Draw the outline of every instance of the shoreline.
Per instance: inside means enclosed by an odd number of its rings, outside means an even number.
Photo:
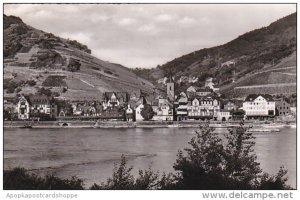
[[[68,128],[96,128],[100,129],[105,128],[196,128],[206,123],[207,122],[201,121],[151,121],[129,122],[122,121],[106,122],[82,121],[42,121],[38,122],[18,121],[4,121],[3,128],[26,128],[25,126],[29,124],[32,126],[26,129],[33,128],[37,129]],[[251,125],[255,128],[262,128],[267,130],[270,129],[281,128],[285,127],[296,128],[296,121],[281,121],[268,124],[261,121],[244,121],[244,125]],[[239,126],[240,121],[230,121],[224,122],[216,121],[211,121],[210,126],[217,129],[226,128],[224,129]],[[67,123],[67,126],[62,125]]]

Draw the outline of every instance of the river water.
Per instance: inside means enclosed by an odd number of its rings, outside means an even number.
[[[85,128],[77,129],[73,128],[49,129],[32,129],[4,128],[4,168],[9,169],[19,166],[30,170],[41,175],[48,174],[52,174],[64,178],[69,178],[73,175],[83,179],[86,187],[90,186],[94,183],[101,183],[111,176],[114,163],[119,162],[122,154],[124,154],[128,160],[128,164],[134,166],[133,174],[137,174],[139,169],[147,169],[150,167],[156,171],[163,172],[173,172],[172,166],[176,159],[176,155],[179,149],[189,147],[188,142],[194,135],[195,128],[146,128],[124,129],[99,129]],[[254,133],[256,140],[255,151],[261,164],[261,168],[268,173],[276,173],[282,165],[288,170],[289,183],[292,187],[296,187],[296,128],[282,128],[280,132],[268,133]],[[222,133],[219,128],[218,132]]]

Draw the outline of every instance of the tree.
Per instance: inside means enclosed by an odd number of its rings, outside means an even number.
[[[183,151],[179,150],[176,161],[173,167],[175,170],[179,172],[177,176],[178,184],[179,189],[224,189],[227,181],[223,175],[223,168],[222,164],[224,161],[223,154],[224,156],[224,150],[223,146],[222,141],[214,131],[214,128],[210,127],[208,122],[204,126],[200,126],[199,132],[195,130],[196,136],[192,138],[190,142],[191,148],[185,148],[186,156]]]
[[[31,85],[31,87],[36,85],[36,81],[34,80],[29,80],[26,82],[30,87]]]
[[[255,137],[248,130],[252,127],[245,127],[243,121],[241,121],[240,126],[235,128],[229,128],[228,131],[229,133],[225,135],[227,140],[227,144],[224,150],[225,150],[224,158],[225,158],[224,168],[225,176],[231,179],[233,184],[231,187],[238,189],[250,189],[255,187],[255,182],[259,177],[259,175],[262,171],[259,166],[260,165],[257,161],[256,163],[257,157],[254,151],[254,147],[255,143],[254,141]]]
[[[141,112],[142,117],[147,121],[148,120],[152,119],[154,115],[154,112],[151,105],[147,104],[145,104],[144,107]]]
[[[69,63],[67,67],[67,70],[73,72],[80,70],[81,63],[78,61],[72,58],[70,58],[69,61]]]
[[[50,89],[46,89],[43,87],[39,89],[38,93],[42,95],[45,95],[49,97],[52,95],[52,91]]]
[[[286,185],[287,178],[285,177],[286,173],[282,168],[275,177],[262,172],[253,149],[255,144],[253,134],[247,130],[252,127],[244,127],[243,121],[241,121],[240,126],[228,129],[229,133],[225,135],[226,140],[222,141],[222,139],[214,132],[214,128],[209,127],[209,123],[207,123],[196,132],[196,136],[192,138],[190,142],[191,148],[185,149],[186,155],[180,150],[177,156],[176,162],[173,167],[178,172],[176,176],[176,188],[183,189],[267,189],[287,189],[290,187]]]
[[[158,181],[158,173],[154,172],[150,169],[143,171],[144,170],[139,170],[139,174],[138,178],[135,179],[131,172],[133,168],[134,167],[127,167],[127,161],[124,155],[122,155],[120,164],[115,164],[113,172],[112,177],[107,179],[106,183],[102,183],[101,185],[95,184],[89,189],[92,189],[97,190],[101,189],[112,190],[131,190],[135,189],[140,190],[153,189],[157,189]]]

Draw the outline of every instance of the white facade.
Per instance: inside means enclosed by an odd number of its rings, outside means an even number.
[[[219,121],[228,121],[232,117],[229,110],[219,110],[215,112],[215,116],[214,117]]]
[[[103,102],[103,107],[105,111],[107,108],[107,107],[111,107],[116,106],[117,108],[120,104],[120,103],[115,93],[113,93],[109,100],[107,102]]]
[[[243,104],[243,109],[245,112],[246,116],[274,116],[275,114],[275,101],[267,101],[263,96],[259,95],[254,99],[249,101],[245,101]]]
[[[19,119],[26,120],[24,119],[29,119],[30,108],[29,103],[25,97],[23,95],[19,100],[18,105],[17,103],[18,119]]]
[[[39,113],[50,114],[51,112],[51,108],[50,104],[34,104],[36,105],[32,105],[31,108],[32,112],[34,109],[34,111],[38,111]]]
[[[205,117],[210,116],[212,117],[216,111],[220,109],[220,106],[218,100],[210,98],[200,99],[195,98],[191,101],[191,105],[189,105],[187,109],[188,111],[188,116],[191,117]]]
[[[143,121],[144,119],[141,114],[142,109],[143,111],[144,105],[142,104],[140,104],[136,107],[135,114],[136,121]]]
[[[196,91],[198,88],[194,86],[191,86],[187,88],[187,93],[196,93]]]

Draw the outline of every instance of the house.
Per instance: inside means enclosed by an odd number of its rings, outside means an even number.
[[[174,103],[175,108],[175,112],[176,120],[178,121],[187,120],[188,118],[188,110],[187,112],[188,104],[188,100],[187,93],[186,95],[183,91],[182,93],[180,93],[178,97],[176,99]]]
[[[219,88],[217,87],[216,86],[213,82],[213,78],[207,78],[205,82],[205,87],[204,85],[205,89],[207,87],[213,90],[213,92],[219,92]]]
[[[217,111],[216,111],[214,115],[214,119],[220,121],[227,121],[231,119],[232,119],[232,117],[230,111],[230,110],[225,109],[221,109]]]
[[[40,120],[49,120],[51,117],[52,119],[57,117],[57,107],[56,103],[53,98],[48,97],[45,95],[33,95],[31,96],[21,96],[17,105],[18,117],[18,119],[28,119],[30,118]]]
[[[189,77],[189,78],[188,82],[191,83],[197,83],[198,81],[198,77],[196,77],[192,76],[194,77]]]
[[[233,61],[228,61],[223,63],[222,62],[221,67],[226,67],[224,66],[228,67],[235,66],[235,62]]]
[[[199,89],[201,88],[196,86],[191,86],[189,87],[188,87],[186,92],[188,93],[186,94],[196,94],[196,91]]]
[[[108,108],[109,107],[125,107],[130,99],[128,93],[126,92],[105,92],[103,95],[103,106],[104,110]]]
[[[141,114],[142,110],[143,110],[144,106],[147,102],[144,96],[141,96],[137,103],[136,104],[135,113],[135,117],[136,121],[143,121],[144,119]]]
[[[31,114],[41,113],[45,114],[49,114],[50,115],[51,110],[50,101],[49,97],[48,97],[45,95],[33,95],[29,97],[30,109]]]
[[[134,112],[135,112],[133,108],[130,104],[128,104],[126,110],[125,111],[125,115],[126,121],[134,121]]]
[[[238,107],[233,101],[229,100],[227,101],[225,101],[224,104],[224,109],[227,110],[232,111],[237,110]]]
[[[160,98],[159,100],[158,98],[158,106],[152,106],[154,113],[153,120],[158,121],[173,121],[174,117],[173,116],[173,106],[168,99],[164,98]]]
[[[211,94],[212,94],[213,90],[208,87],[204,87],[206,88],[200,88],[196,90],[196,94],[197,96],[201,96],[202,97],[207,96]]]
[[[164,77],[160,79],[157,81],[160,85],[161,84],[166,85],[168,78],[166,77]]]
[[[281,100],[276,100],[275,102],[276,110],[276,112],[277,110],[276,115],[281,116],[283,116],[291,114],[290,108],[290,104],[285,101],[284,99],[279,99]]]
[[[190,105],[188,105],[188,118],[191,119],[212,119],[214,115],[215,112],[220,109],[219,101],[210,97],[193,97],[190,102]]]
[[[185,76],[181,76],[178,81],[179,85],[181,83],[188,83],[189,81],[189,77]]]
[[[17,104],[18,119],[24,120],[29,119],[30,107],[28,100],[23,96],[21,96]]]
[[[276,107],[275,106],[275,102],[272,97],[271,95],[265,94],[251,94],[247,96],[243,104],[243,109],[248,120],[249,119],[262,119],[260,120],[268,119],[275,116],[275,111]]]

